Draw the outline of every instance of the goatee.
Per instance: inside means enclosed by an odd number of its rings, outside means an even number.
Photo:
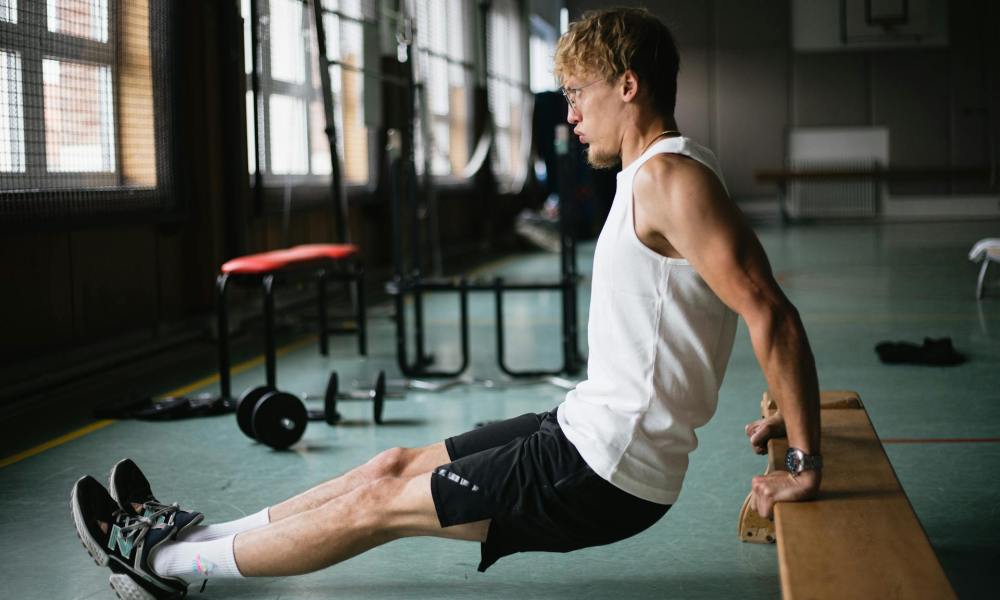
[[[588,165],[596,169],[612,169],[620,166],[620,158],[617,154],[601,153],[595,150],[592,146],[588,146],[586,150],[586,157]]]

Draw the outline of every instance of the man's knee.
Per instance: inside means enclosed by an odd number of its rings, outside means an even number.
[[[387,449],[374,457],[367,465],[369,469],[373,479],[406,477],[415,475],[432,470],[436,466],[448,462],[448,455],[443,443],[439,443],[419,448],[405,448],[399,447]]]
[[[412,450],[411,448],[394,447],[383,451],[370,460],[367,466],[371,473],[373,479],[390,478],[399,477],[406,469],[406,467],[411,458]]]

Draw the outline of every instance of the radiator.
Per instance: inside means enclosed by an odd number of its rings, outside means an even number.
[[[878,213],[881,185],[879,180],[872,178],[840,178],[827,180],[817,179],[792,179],[787,186],[786,208],[789,216],[795,218],[842,218],[875,217]],[[874,171],[878,165],[878,161],[871,159],[853,161],[826,161],[804,160],[792,161],[790,165],[792,170],[829,170]]]

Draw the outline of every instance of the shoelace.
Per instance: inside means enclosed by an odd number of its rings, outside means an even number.
[[[164,515],[179,511],[179,504],[175,502],[171,504],[164,504],[154,499],[151,499],[143,502],[144,512],[152,509],[154,512],[147,518],[152,518],[154,519]]]
[[[144,503],[144,507],[156,509],[148,515],[134,515],[121,510],[115,510],[112,516],[114,522],[128,539],[135,535],[135,539],[131,542],[137,545],[143,540],[148,531],[156,525],[156,521],[161,517],[170,515],[177,512],[179,508],[177,503],[167,505],[154,501]],[[203,583],[199,593],[204,591],[207,580]],[[180,597],[185,597],[188,591],[184,590]]]
[[[149,529],[156,525],[156,521],[161,517],[175,513],[179,509],[177,504],[165,505],[157,502],[155,503],[147,503],[146,506],[155,505],[156,510],[148,515],[132,515],[120,510],[116,510],[113,514],[114,522],[118,525],[121,532],[128,538],[137,533],[134,543],[138,544],[145,536]]]

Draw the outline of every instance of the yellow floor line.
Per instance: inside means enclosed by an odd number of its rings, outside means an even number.
[[[0,469],[40,453],[78,438],[105,427],[116,421],[105,419],[96,422],[72,432],[59,437],[25,451],[5,458],[0,461]]]
[[[91,424],[19,453],[0,459],[0,469],[16,463],[81,437],[110,425],[117,421],[112,419],[104,419]],[[193,383],[168,392],[164,396],[182,396],[219,380],[218,373],[207,377]],[[317,336],[312,335],[293,342],[276,350],[276,356],[282,356],[301,348],[317,340]],[[233,366],[230,372],[234,375],[239,374],[264,363],[265,357],[261,355]]]

